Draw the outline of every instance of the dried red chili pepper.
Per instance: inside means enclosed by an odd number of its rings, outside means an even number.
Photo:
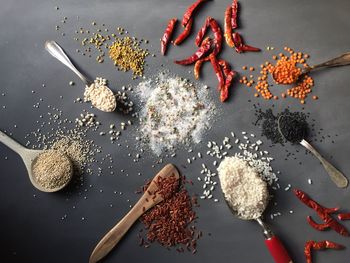
[[[222,68],[225,75],[226,77],[231,70],[231,68],[227,61],[221,59],[221,60],[218,61],[219,64]]]
[[[233,0],[231,8],[232,8],[231,11],[231,25],[232,29],[236,29],[238,26],[237,22],[238,14],[238,2],[237,0]]]
[[[199,47],[200,46],[204,36],[208,28],[210,23],[211,17],[207,17],[207,20],[206,18],[205,22],[198,32],[195,40],[195,44]]]
[[[350,220],[350,213],[340,213],[337,215],[339,220]]]
[[[187,25],[193,14],[193,13],[200,4],[206,1],[207,0],[198,0],[195,2],[190,6],[188,8],[185,12],[183,16],[182,22],[182,26],[187,26]]]
[[[249,45],[244,44],[241,35],[239,33],[235,32],[234,34],[233,32],[233,40],[236,52],[238,53],[247,52],[256,52],[261,51],[260,49]]]
[[[183,65],[187,65],[195,63],[198,60],[205,56],[211,48],[212,42],[210,38],[206,38],[203,42],[199,49],[192,55],[186,59],[174,61],[177,64]]]
[[[213,52],[216,56],[219,52],[220,53],[222,45],[222,34],[221,29],[219,25],[215,19],[211,18],[209,22],[209,24],[214,34],[214,43],[215,47]]]
[[[227,100],[229,95],[229,89],[236,74],[236,72],[234,71],[230,71],[226,74],[225,84],[223,88],[221,90],[220,94],[220,98],[221,102],[223,102]]]
[[[323,220],[325,224],[338,233],[344,236],[349,236],[350,234],[346,228],[335,220],[335,219],[330,215],[338,210],[338,208],[326,208],[322,206],[315,201],[311,199],[308,195],[300,190],[296,189],[293,190],[296,196],[306,205],[317,212],[318,216]]]
[[[235,32],[232,37],[233,37],[234,46],[237,53],[242,53],[242,39],[239,33]]]
[[[174,30],[175,25],[177,21],[177,18],[174,18],[170,19],[167,26],[162,38],[161,39],[161,52],[164,56],[165,55],[166,49],[171,37]]]
[[[174,42],[175,45],[179,45],[180,44],[188,37],[191,31],[193,23],[193,19],[191,18],[187,24],[183,32],[178,36]]]
[[[331,249],[335,249],[339,250],[344,248],[346,248],[342,245],[331,241],[325,240],[323,241],[318,242],[314,241],[307,241],[305,244],[304,248],[304,252],[306,259],[307,263],[312,263],[312,249],[316,250]]]
[[[309,216],[308,215],[307,220],[310,225],[311,226],[317,230],[322,231],[330,228],[328,224],[325,223],[321,224],[318,223],[313,220],[311,216]]]
[[[259,48],[244,44],[243,44],[241,48],[243,52],[258,52],[262,50]]]
[[[232,10],[231,6],[228,6],[226,9],[225,13],[224,24],[224,34],[227,45],[233,48],[234,46],[234,44],[232,34],[232,27],[231,22]]]
[[[218,88],[220,91],[225,85],[225,80],[223,74],[223,73],[219,64],[214,53],[211,53],[209,56],[210,61],[213,67],[215,73],[217,77],[219,83]]]

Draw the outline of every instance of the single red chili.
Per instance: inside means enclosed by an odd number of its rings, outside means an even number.
[[[211,18],[209,22],[209,24],[214,34],[214,43],[215,47],[213,52],[216,56],[219,52],[220,53],[222,45],[222,33],[221,29],[219,25],[215,19]]]
[[[222,68],[225,75],[226,76],[228,75],[231,70],[231,68],[228,62],[224,60],[223,61],[222,59],[218,61],[219,64]]]
[[[312,247],[315,243],[315,241],[308,241],[305,243],[304,250],[304,254],[306,258],[306,262],[308,263],[312,263],[312,255],[311,253]]]
[[[335,249],[339,250],[345,248],[343,245],[330,241],[326,240],[318,242],[310,240],[312,241],[306,241],[304,248],[304,252],[306,259],[307,263],[312,263],[312,249],[316,250],[331,249]]]
[[[195,44],[199,47],[200,46],[206,32],[208,28],[210,23],[211,17],[207,17],[206,21],[205,22],[198,32],[195,40]]]
[[[335,220],[331,215],[333,213],[339,209],[337,208],[326,208],[322,206],[315,201],[311,199],[308,195],[300,190],[296,189],[293,190],[296,196],[306,205],[317,212],[318,215],[324,222],[326,224],[332,229],[338,233],[344,236],[349,236],[350,234],[346,228]]]
[[[207,0],[198,0],[195,2],[190,6],[188,8],[185,12],[183,16],[182,22],[182,26],[186,27],[188,23],[197,7],[202,3],[206,1]]]
[[[203,42],[199,49],[192,55],[186,59],[174,61],[176,64],[185,65],[193,64],[194,63],[206,55],[211,48],[212,42],[210,38],[206,38]]]
[[[214,71],[217,77],[219,83],[218,88],[220,91],[225,85],[225,80],[223,74],[223,73],[219,64],[214,53],[211,53],[209,56],[211,64],[212,64]]]
[[[231,25],[232,29],[236,29],[238,27],[237,23],[238,13],[238,2],[237,0],[233,0],[231,8],[232,8],[231,11]]]
[[[258,52],[262,50],[259,48],[244,44],[243,44],[241,48],[243,52]]]
[[[235,32],[232,37],[233,37],[234,46],[237,53],[241,53],[243,52],[242,49],[242,39],[239,33]]]
[[[236,72],[235,71],[231,71],[227,73],[229,74],[224,74],[226,75],[225,84],[223,88],[221,90],[220,94],[220,98],[221,102],[225,102],[228,98],[229,94],[229,89],[236,74]]]
[[[337,215],[339,220],[350,220],[350,213],[340,213]]]
[[[249,45],[244,44],[241,35],[239,33],[235,32],[234,34],[233,32],[233,40],[236,52],[238,53],[247,52],[256,52],[260,51],[260,49]]]
[[[196,80],[198,80],[200,76],[200,71],[203,64],[205,62],[209,60],[209,57],[207,57],[197,60],[194,66],[194,75]]]
[[[326,223],[320,224],[314,221],[310,215],[309,217],[308,215],[307,220],[310,225],[311,226],[317,230],[322,231],[330,228],[331,227],[327,224]]]
[[[173,18],[171,19],[170,19],[167,26],[162,38],[161,39],[161,52],[164,56],[165,55],[166,49],[174,30],[175,25],[177,21],[177,18]]]
[[[175,45],[179,45],[180,44],[188,37],[191,31],[193,23],[193,19],[191,18],[187,24],[183,32],[178,36],[174,42]]]
[[[228,6],[226,9],[225,13],[224,24],[224,34],[227,45],[233,48],[234,46],[234,44],[232,36],[232,27],[231,22],[232,10],[231,6]]]

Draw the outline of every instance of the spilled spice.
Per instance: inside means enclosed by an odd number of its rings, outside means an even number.
[[[292,48],[286,47],[283,49],[290,54],[279,53],[278,55],[273,55],[271,58],[277,62],[274,64],[268,61],[260,65],[261,71],[256,81],[253,75],[248,76],[244,76],[240,79],[240,83],[242,83],[248,87],[254,87],[256,91],[255,98],[260,96],[267,100],[273,99],[277,100],[279,97],[272,92],[270,88],[272,85],[268,78],[270,73],[274,78],[274,83],[282,85],[289,85],[294,84],[294,86],[282,92],[280,97],[284,98],[288,96],[299,99],[302,104],[304,104],[308,94],[311,93],[314,82],[312,78],[306,74],[301,76],[302,71],[301,67],[308,68],[307,60],[310,56],[308,54],[304,54],[300,52],[295,52]],[[314,100],[318,99],[317,95],[312,97]],[[241,68],[247,70],[247,65]],[[250,67],[250,71],[254,71],[254,68]]]
[[[167,248],[174,247],[179,252],[184,252],[187,250],[193,253],[196,253],[197,241],[202,235],[201,231],[197,231],[195,224],[196,214],[192,207],[198,204],[195,197],[191,198],[184,185],[186,182],[185,176],[180,176],[179,180],[174,176],[170,176],[157,182],[158,188],[159,189],[158,193],[162,195],[165,201],[163,201],[148,211],[141,217],[141,221],[144,225],[146,231],[141,230],[139,234],[140,246],[149,247],[151,243],[156,242]],[[143,187],[141,192],[146,190],[150,182],[149,182]]]
[[[33,175],[36,182],[41,186],[46,189],[56,189],[62,187],[70,181],[72,174],[72,165],[70,159],[64,154],[58,151],[48,150],[50,151],[45,151],[38,156],[35,160],[32,167],[33,171]]]
[[[118,69],[125,72],[131,70],[135,79],[136,76],[143,76],[144,67],[145,63],[145,58],[149,55],[148,51],[144,50],[140,47],[140,43],[136,41],[129,37],[124,37],[122,38],[116,38],[112,45],[109,48],[109,56],[114,63],[114,65],[118,67]]]

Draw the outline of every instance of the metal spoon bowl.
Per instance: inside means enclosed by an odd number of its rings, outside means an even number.
[[[70,181],[69,179],[65,184],[64,184],[59,187],[55,188],[46,188],[42,186],[37,182],[33,173],[33,165],[38,157],[38,156],[44,152],[46,151],[42,150],[35,150],[26,148],[1,131],[0,132],[0,142],[4,143],[7,146],[19,155],[22,159],[26,167],[28,174],[30,180],[34,187],[43,192],[56,192],[60,190],[66,186]],[[70,178],[71,179],[73,174],[71,171]],[[73,171],[73,169],[70,170]]]
[[[45,49],[54,57],[65,65],[75,73],[83,82],[86,86],[90,86],[93,82],[86,76],[79,71],[73,64],[61,47],[54,41],[46,41],[45,44]],[[106,87],[105,88],[110,95],[114,97],[114,101],[113,106],[110,111],[106,111],[106,112],[113,112],[116,108],[117,104],[113,91]],[[94,107],[98,108],[97,105],[92,104]],[[104,109],[100,109],[101,111],[105,111],[105,110]]]
[[[349,65],[350,63],[350,52],[347,52],[335,58],[329,60],[325,62],[317,64],[313,66],[308,67],[303,69],[301,74],[299,75],[298,79],[294,82],[292,83],[295,83],[299,81],[307,74],[317,69],[325,68],[342,66]],[[275,78],[275,74],[272,74],[272,76],[277,83],[278,83]],[[293,84],[291,83],[285,83],[288,84]]]
[[[348,179],[337,169],[325,159],[321,155],[312,145],[303,138],[300,142],[300,144],[310,151],[321,163],[331,179],[339,188],[346,188],[348,185]],[[282,132],[280,124],[281,119],[285,115],[280,115],[277,121],[278,123],[278,130],[282,137],[288,141],[286,137]]]

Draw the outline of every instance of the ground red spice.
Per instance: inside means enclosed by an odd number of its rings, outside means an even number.
[[[145,231],[141,230],[139,234],[139,245],[147,248],[152,243],[156,241],[163,246],[168,248],[175,247],[178,252],[184,252],[187,250],[196,254],[197,240],[202,236],[202,232],[197,230],[195,224],[196,214],[192,207],[197,206],[197,199],[189,195],[184,185],[186,181],[185,177],[181,176],[179,180],[170,176],[157,182],[159,190],[157,193],[162,195],[165,200],[148,211],[140,218],[145,227]],[[148,183],[143,187],[143,191],[147,190]]]

